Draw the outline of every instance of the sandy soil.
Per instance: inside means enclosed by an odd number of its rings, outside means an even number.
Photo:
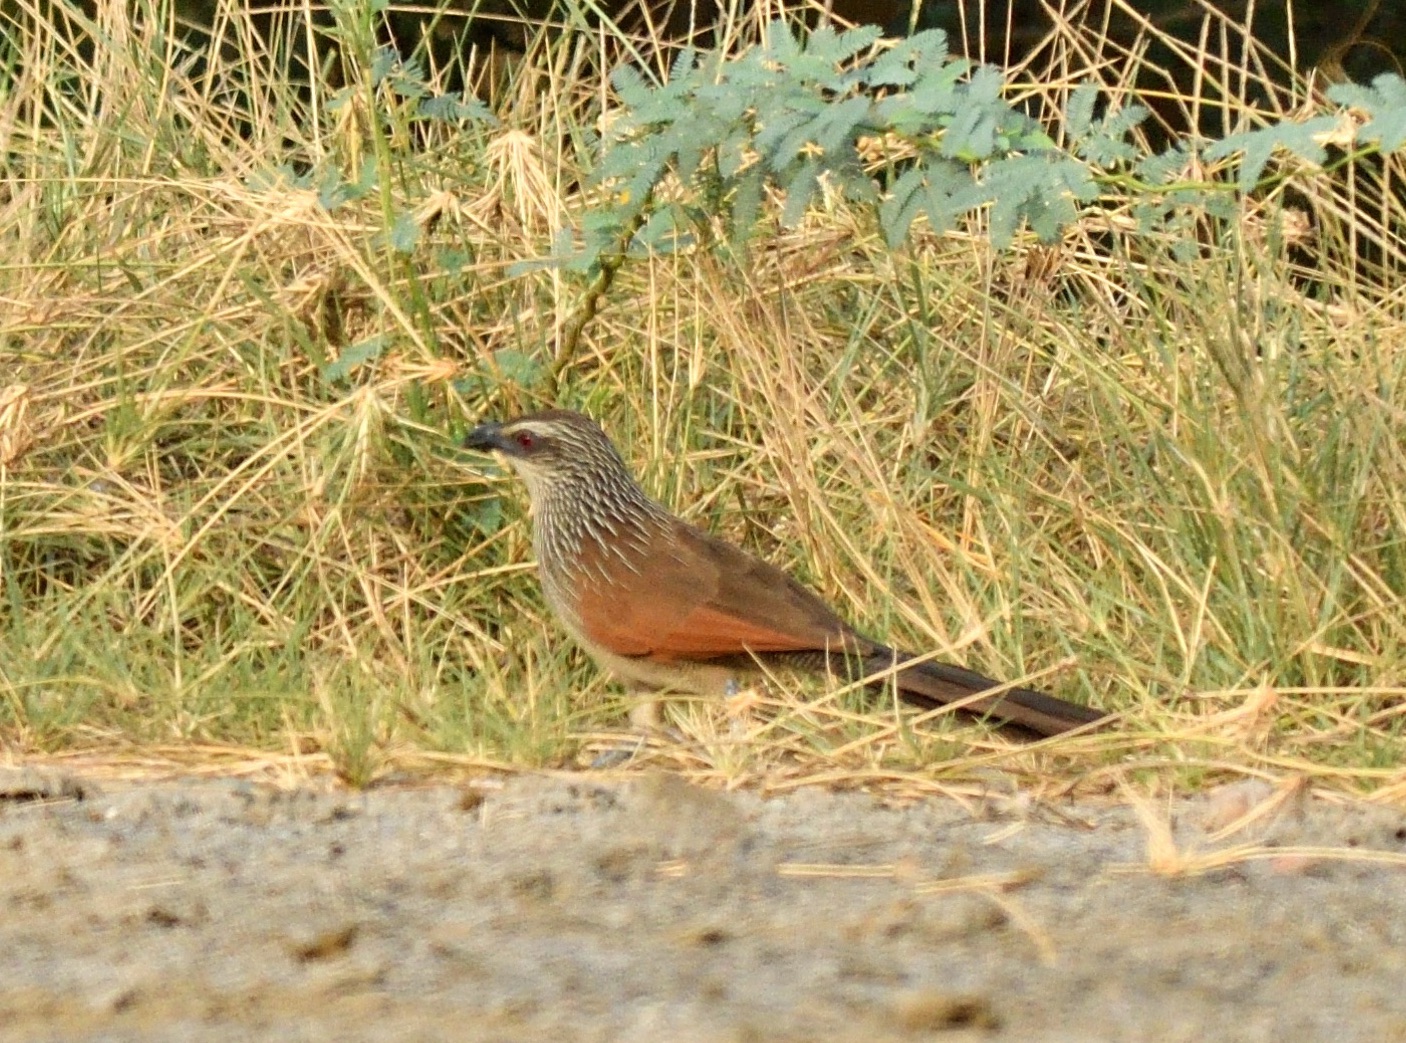
[[[926,801],[896,808],[866,795],[804,791],[776,799],[702,791],[676,780],[520,777],[455,788],[389,787],[362,793],[287,790],[238,780],[102,786],[31,770],[0,771],[0,1039],[8,1040],[548,1040],[700,1043],[803,1040],[1406,1041],[1406,814],[1394,809],[1329,804],[1245,785],[1149,814],[1130,807],[1036,806],[1007,798]],[[1256,821],[1223,840],[1216,835],[1246,811]]]

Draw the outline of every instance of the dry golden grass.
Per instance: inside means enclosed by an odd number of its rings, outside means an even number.
[[[410,126],[402,100],[367,78],[366,26],[347,26],[339,106],[328,83],[298,96],[233,4],[226,12],[245,55],[183,65],[145,8],[103,2],[90,61],[28,17],[6,28],[19,52],[0,111],[5,152],[0,297],[0,740],[17,755],[83,756],[93,763],[336,773],[362,783],[394,770],[470,771],[582,765],[625,740],[625,700],[560,636],[535,590],[521,492],[450,440],[469,422],[542,404],[537,389],[583,286],[559,271],[510,275],[588,207],[589,132],[611,101],[589,64],[600,39],[542,34],[496,95],[501,126]],[[1019,782],[1038,795],[1194,786],[1235,775],[1298,777],[1335,789],[1399,795],[1406,631],[1406,482],[1403,296],[1362,276],[1362,245],[1400,271],[1399,203],[1381,187],[1402,172],[1394,162],[1290,177],[1318,238],[1292,252],[1303,218],[1278,195],[1245,203],[1241,228],[1203,239],[1138,234],[1123,198],[1088,213],[1058,247],[992,252],[979,225],[889,251],[868,214],[836,204],[815,210],[798,230],[762,232],[744,262],[704,250],[626,263],[565,374],[559,401],[600,417],[651,489],[685,515],[798,572],[865,630],[1120,713],[1110,731],[1023,748],[944,714],[918,720],[851,692],[777,685],[749,712],[684,700],[627,770],[665,766],[720,785],[782,789],[809,783],[965,794]],[[1141,59],[1076,26],[1059,26],[1017,77],[1017,92],[1054,118],[1077,81],[1095,75],[1117,96]],[[1219,86],[1228,125],[1314,105],[1310,89],[1268,91],[1269,112],[1252,111],[1239,84],[1263,81],[1266,56],[1216,28],[1186,58]],[[332,207],[319,188],[366,171],[368,191]]]

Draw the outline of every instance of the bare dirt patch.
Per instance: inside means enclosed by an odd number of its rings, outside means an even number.
[[[1406,815],[1395,809],[1321,801],[1243,785],[1167,808],[1035,806],[1008,798],[935,799],[894,807],[873,796],[808,790],[772,799],[697,789],[675,778],[517,777],[462,786],[388,787],[357,793],[223,780],[92,786],[72,777],[20,770],[0,774],[0,1038],[19,1040],[439,1040],[723,1041],[980,1039],[985,1040],[1406,1040]]]

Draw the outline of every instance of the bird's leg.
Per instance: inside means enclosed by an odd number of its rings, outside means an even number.
[[[729,734],[731,739],[737,742],[742,742],[750,738],[750,729],[753,723],[754,712],[762,702],[763,690],[760,683],[750,683],[745,686],[735,678],[731,678],[726,682],[724,708],[729,724]]]
[[[663,703],[656,688],[637,683],[627,684],[627,694],[631,700],[628,716],[634,736],[633,740],[624,741],[599,754],[591,763],[592,768],[601,769],[618,767],[629,762],[642,751],[651,736],[668,733],[663,723],[662,709]]]
[[[756,683],[744,685],[735,678],[729,678],[725,685],[725,710],[728,717],[736,723],[750,717],[752,713],[763,701],[763,687]]]
[[[657,732],[661,730],[663,725],[663,703],[656,690],[650,689],[632,688],[630,694],[634,697],[628,715],[632,726],[638,731],[645,733]]]
[[[642,683],[626,681],[626,695],[630,701],[630,731],[634,733],[632,738],[621,737],[621,741],[598,753],[592,761],[591,766],[600,769],[625,765],[642,753],[653,735],[665,734],[664,717],[658,690]]]
[[[668,724],[664,715],[665,699],[674,690],[636,682],[628,688],[635,700],[629,712],[629,719],[634,729],[644,737],[657,736],[679,744],[685,741],[684,735],[676,728]]]
[[[633,760],[645,747],[649,736],[659,730],[660,712],[660,700],[647,696],[636,699],[639,689],[632,685],[627,687],[627,695],[631,697],[631,704],[628,715],[634,735],[632,739],[614,743],[595,757],[590,764],[592,769],[609,769],[623,766]]]

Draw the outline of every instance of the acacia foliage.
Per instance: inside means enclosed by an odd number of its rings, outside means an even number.
[[[808,33],[779,20],[769,27],[761,44],[739,55],[687,49],[676,59],[665,82],[655,82],[631,66],[612,76],[622,109],[603,137],[595,182],[610,189],[582,222],[581,236],[560,241],[554,260],[580,270],[592,270],[627,243],[634,249],[669,249],[695,240],[698,229],[716,226],[717,218],[733,245],[745,243],[757,226],[767,189],[782,193],[781,225],[795,227],[823,189],[874,208],[880,230],[891,247],[903,242],[920,216],[937,232],[984,208],[989,238],[999,249],[1027,225],[1041,240],[1055,240],[1084,206],[1104,196],[1124,196],[1147,230],[1183,219],[1188,211],[1232,216],[1235,194],[1263,187],[1271,157],[1282,151],[1314,165],[1325,162],[1324,144],[1344,113],[1273,123],[1209,143],[1181,141],[1157,153],[1142,150],[1131,133],[1148,114],[1140,105],[1110,106],[1092,83],[1071,90],[1058,138],[1012,102],[1002,72],[950,54],[944,32],[932,29],[898,41],[881,40],[876,26],[840,32],[826,26]],[[1406,136],[1406,82],[1387,74],[1368,87],[1340,84],[1327,90],[1330,102],[1368,114],[1350,133],[1359,153],[1400,149]],[[1225,171],[1190,182],[1185,175],[1196,152]],[[661,200],[660,184],[674,174],[685,189]]]

